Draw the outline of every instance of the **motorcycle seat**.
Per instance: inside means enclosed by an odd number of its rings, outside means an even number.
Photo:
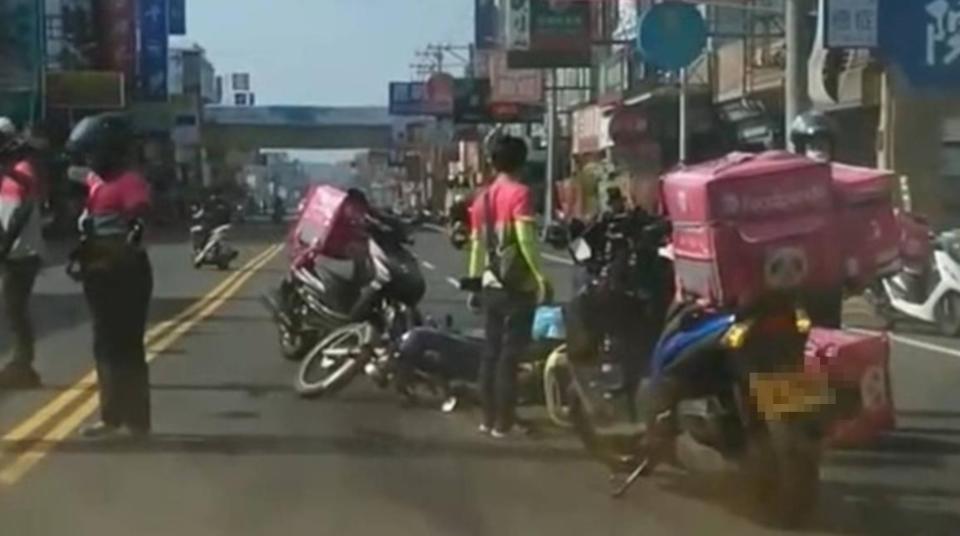
[[[358,299],[362,284],[352,272],[353,268],[352,263],[325,258],[316,262],[313,272],[319,286],[312,282],[308,282],[327,305],[337,312],[345,313],[349,312]],[[348,267],[342,266],[344,264],[350,265]],[[350,273],[344,272],[350,269]]]

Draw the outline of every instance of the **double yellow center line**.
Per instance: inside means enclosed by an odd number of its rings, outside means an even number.
[[[92,369],[78,381],[9,431],[0,440],[0,449],[8,449],[10,445],[26,445],[7,456],[0,450],[0,484],[12,485],[19,481],[30,469],[40,461],[60,442],[72,433],[97,410],[98,404],[96,393],[96,373]],[[155,325],[146,333],[147,361],[151,363],[191,329],[211,316],[253,276],[282,250],[283,245],[275,245],[268,248],[219,284],[194,304],[172,318]]]

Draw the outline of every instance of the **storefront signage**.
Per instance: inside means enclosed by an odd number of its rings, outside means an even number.
[[[878,0],[821,0],[826,8],[820,11],[825,14],[824,21],[826,29],[826,48],[876,48],[878,44]]]
[[[99,26],[104,31],[100,41],[100,57],[99,66],[105,70],[111,70],[123,73],[128,81],[132,83],[134,78],[136,63],[136,23],[135,0],[106,0],[98,3],[98,14]]]
[[[491,103],[541,104],[543,100],[543,78],[541,70],[529,69],[512,69],[508,67],[507,55],[506,51],[496,51],[490,55],[489,73],[491,81]]]
[[[537,122],[543,120],[544,108],[541,104],[495,103],[490,101],[491,85],[490,80],[480,79],[457,79],[456,86],[454,112],[454,122],[458,124],[467,125],[489,123],[528,123]]]
[[[168,0],[169,20],[169,31],[170,35],[186,35],[186,0]]]
[[[531,43],[531,26],[532,8],[531,4],[532,0],[505,0],[506,8],[506,13],[505,44],[507,49],[514,50],[529,50]]]
[[[53,108],[72,109],[119,109],[125,106],[124,78],[121,73],[108,71],[61,71],[47,73],[46,78],[47,105]]]
[[[403,116],[414,116],[425,115],[425,86],[424,82],[391,82],[389,86],[389,111],[390,115]]]
[[[168,8],[166,0],[138,0],[139,20],[140,49],[138,71],[137,75],[139,94],[143,101],[166,101],[168,96],[168,82],[167,78],[168,60]]]
[[[508,61],[511,68],[552,68],[589,66],[591,62],[591,2],[580,1],[532,0],[504,0],[507,6],[506,47],[508,51]]]
[[[474,49],[472,57],[472,77],[479,79],[488,79],[490,76],[489,70],[490,68],[491,56],[498,51],[495,49]]]
[[[574,110],[573,115],[573,154],[579,154],[590,153],[600,151],[604,135],[603,130],[603,115],[600,107],[592,105]]]
[[[609,136],[616,144],[623,144],[634,143],[651,137],[649,121],[647,114],[639,108],[625,107],[617,110],[612,116],[609,126]]]
[[[30,0],[9,0],[0,4],[0,20],[2,25],[0,45],[0,91],[35,91],[39,80],[38,73],[40,68],[42,49],[40,41],[41,37],[41,23],[42,15],[39,8],[41,3]]]
[[[629,85],[629,65],[628,60],[629,56],[623,51],[612,53],[600,66],[599,91],[599,100],[605,103],[620,101],[627,90]]]
[[[474,41],[475,45],[478,50],[483,50],[495,48],[497,44],[497,21],[499,12],[496,0],[475,0],[475,10],[474,14],[475,28],[475,34]]]
[[[960,88],[960,0],[886,0],[880,6],[879,25],[880,47],[885,56],[900,67],[911,85],[919,88],[947,90]]]
[[[454,89],[455,81],[453,77],[446,73],[439,72],[431,75],[424,86],[423,98],[424,112],[427,115],[442,116],[447,117],[453,115],[454,97]]]

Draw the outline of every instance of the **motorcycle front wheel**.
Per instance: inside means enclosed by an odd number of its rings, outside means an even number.
[[[345,326],[334,331],[312,348],[305,357],[300,366],[293,386],[301,397],[309,399],[335,393],[347,385],[362,369],[363,355],[365,343],[365,324],[359,323]]]

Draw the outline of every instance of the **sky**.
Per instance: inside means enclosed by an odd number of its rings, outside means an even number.
[[[412,78],[410,64],[418,61],[414,53],[429,43],[469,44],[473,35],[473,0],[187,0],[187,37],[203,47],[218,73],[250,72],[258,104],[349,106],[354,105],[387,105],[388,82]],[[350,158],[355,151],[294,151],[292,155],[303,160],[333,162]]]
[[[465,45],[473,39],[473,0],[188,0],[188,36],[206,49],[217,71],[223,73],[238,71],[250,72],[258,104],[349,105],[387,105],[388,81],[410,79],[410,64],[416,62],[415,51],[434,41]]]

